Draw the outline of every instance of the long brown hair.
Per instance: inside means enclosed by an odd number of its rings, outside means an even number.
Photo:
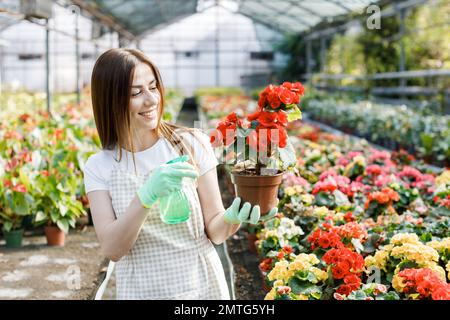
[[[156,78],[156,86],[160,94],[160,99],[159,114],[156,129],[157,136],[166,138],[179,154],[188,154],[190,157],[190,162],[196,167],[191,148],[181,136],[180,133],[184,132],[188,132],[194,136],[195,129],[181,126],[169,123],[161,119],[164,111],[164,89],[160,73],[155,64],[139,50],[131,49],[114,48],[103,53],[96,61],[92,74],[91,81],[92,103],[95,122],[103,149],[112,150],[117,146],[119,151],[119,162],[122,157],[122,150],[125,141],[131,146],[135,171],[137,175],[134,153],[133,134],[131,129],[129,102],[130,104],[131,88],[135,67],[140,63],[145,63],[151,68]]]

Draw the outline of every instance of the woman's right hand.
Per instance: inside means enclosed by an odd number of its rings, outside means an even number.
[[[137,194],[143,207],[150,208],[157,200],[159,198],[166,196],[175,191],[181,189],[182,185],[182,179],[186,177],[195,179],[198,178],[198,173],[192,165],[187,162],[190,156],[184,155],[158,167],[152,173],[142,186],[138,189]]]

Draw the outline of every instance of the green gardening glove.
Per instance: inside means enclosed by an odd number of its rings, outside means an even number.
[[[162,165],[155,169],[142,186],[138,189],[137,194],[143,207],[149,208],[156,202],[158,198],[164,197],[182,188],[182,179],[186,177],[195,179],[198,178],[198,173],[192,165],[188,163],[189,158],[188,154],[172,160],[167,163]]]
[[[236,224],[247,223],[256,224],[260,221],[264,221],[268,220],[272,218],[276,215],[278,211],[277,207],[272,208],[268,214],[262,217],[261,217],[260,213],[260,209],[259,205],[255,205],[251,211],[251,204],[246,201],[240,211],[239,208],[241,201],[240,197],[236,197],[233,202],[231,206],[225,211],[224,217],[224,221],[230,224]]]

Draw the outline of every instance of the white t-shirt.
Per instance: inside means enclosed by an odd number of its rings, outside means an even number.
[[[122,148],[122,159],[118,163],[118,150],[103,150],[89,157],[84,167],[84,181],[86,193],[96,190],[105,190],[109,191],[109,180],[113,170],[118,169],[134,173],[134,167],[132,153]],[[137,170],[138,174],[146,174],[155,168],[179,156],[177,152],[165,138],[161,137],[154,145],[147,149],[139,152],[134,153]],[[180,134],[188,144],[193,153],[193,156],[198,167],[200,176],[204,174],[218,165],[218,161],[215,155],[207,135],[199,131],[195,131],[196,139],[190,134],[185,132]]]

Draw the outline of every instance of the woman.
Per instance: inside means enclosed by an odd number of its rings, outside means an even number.
[[[191,128],[180,127],[161,120],[164,109],[164,90],[158,69],[142,52],[132,49],[111,49],[100,55],[94,67],[91,81],[92,99],[95,121],[103,149],[88,159],[84,169],[85,186],[95,230],[104,255],[116,263],[117,299],[230,299],[222,265],[212,243],[220,244],[237,231],[243,222],[257,223],[260,218],[260,208],[246,203],[240,209],[240,199],[236,198],[231,206],[225,210],[222,202],[215,168],[218,162],[210,145],[208,136]],[[160,219],[159,200],[177,190],[182,190],[187,197],[191,214],[186,222],[175,224],[166,224]],[[273,217],[278,210],[274,207],[267,217]],[[166,163],[175,159],[179,160],[172,163]]]

